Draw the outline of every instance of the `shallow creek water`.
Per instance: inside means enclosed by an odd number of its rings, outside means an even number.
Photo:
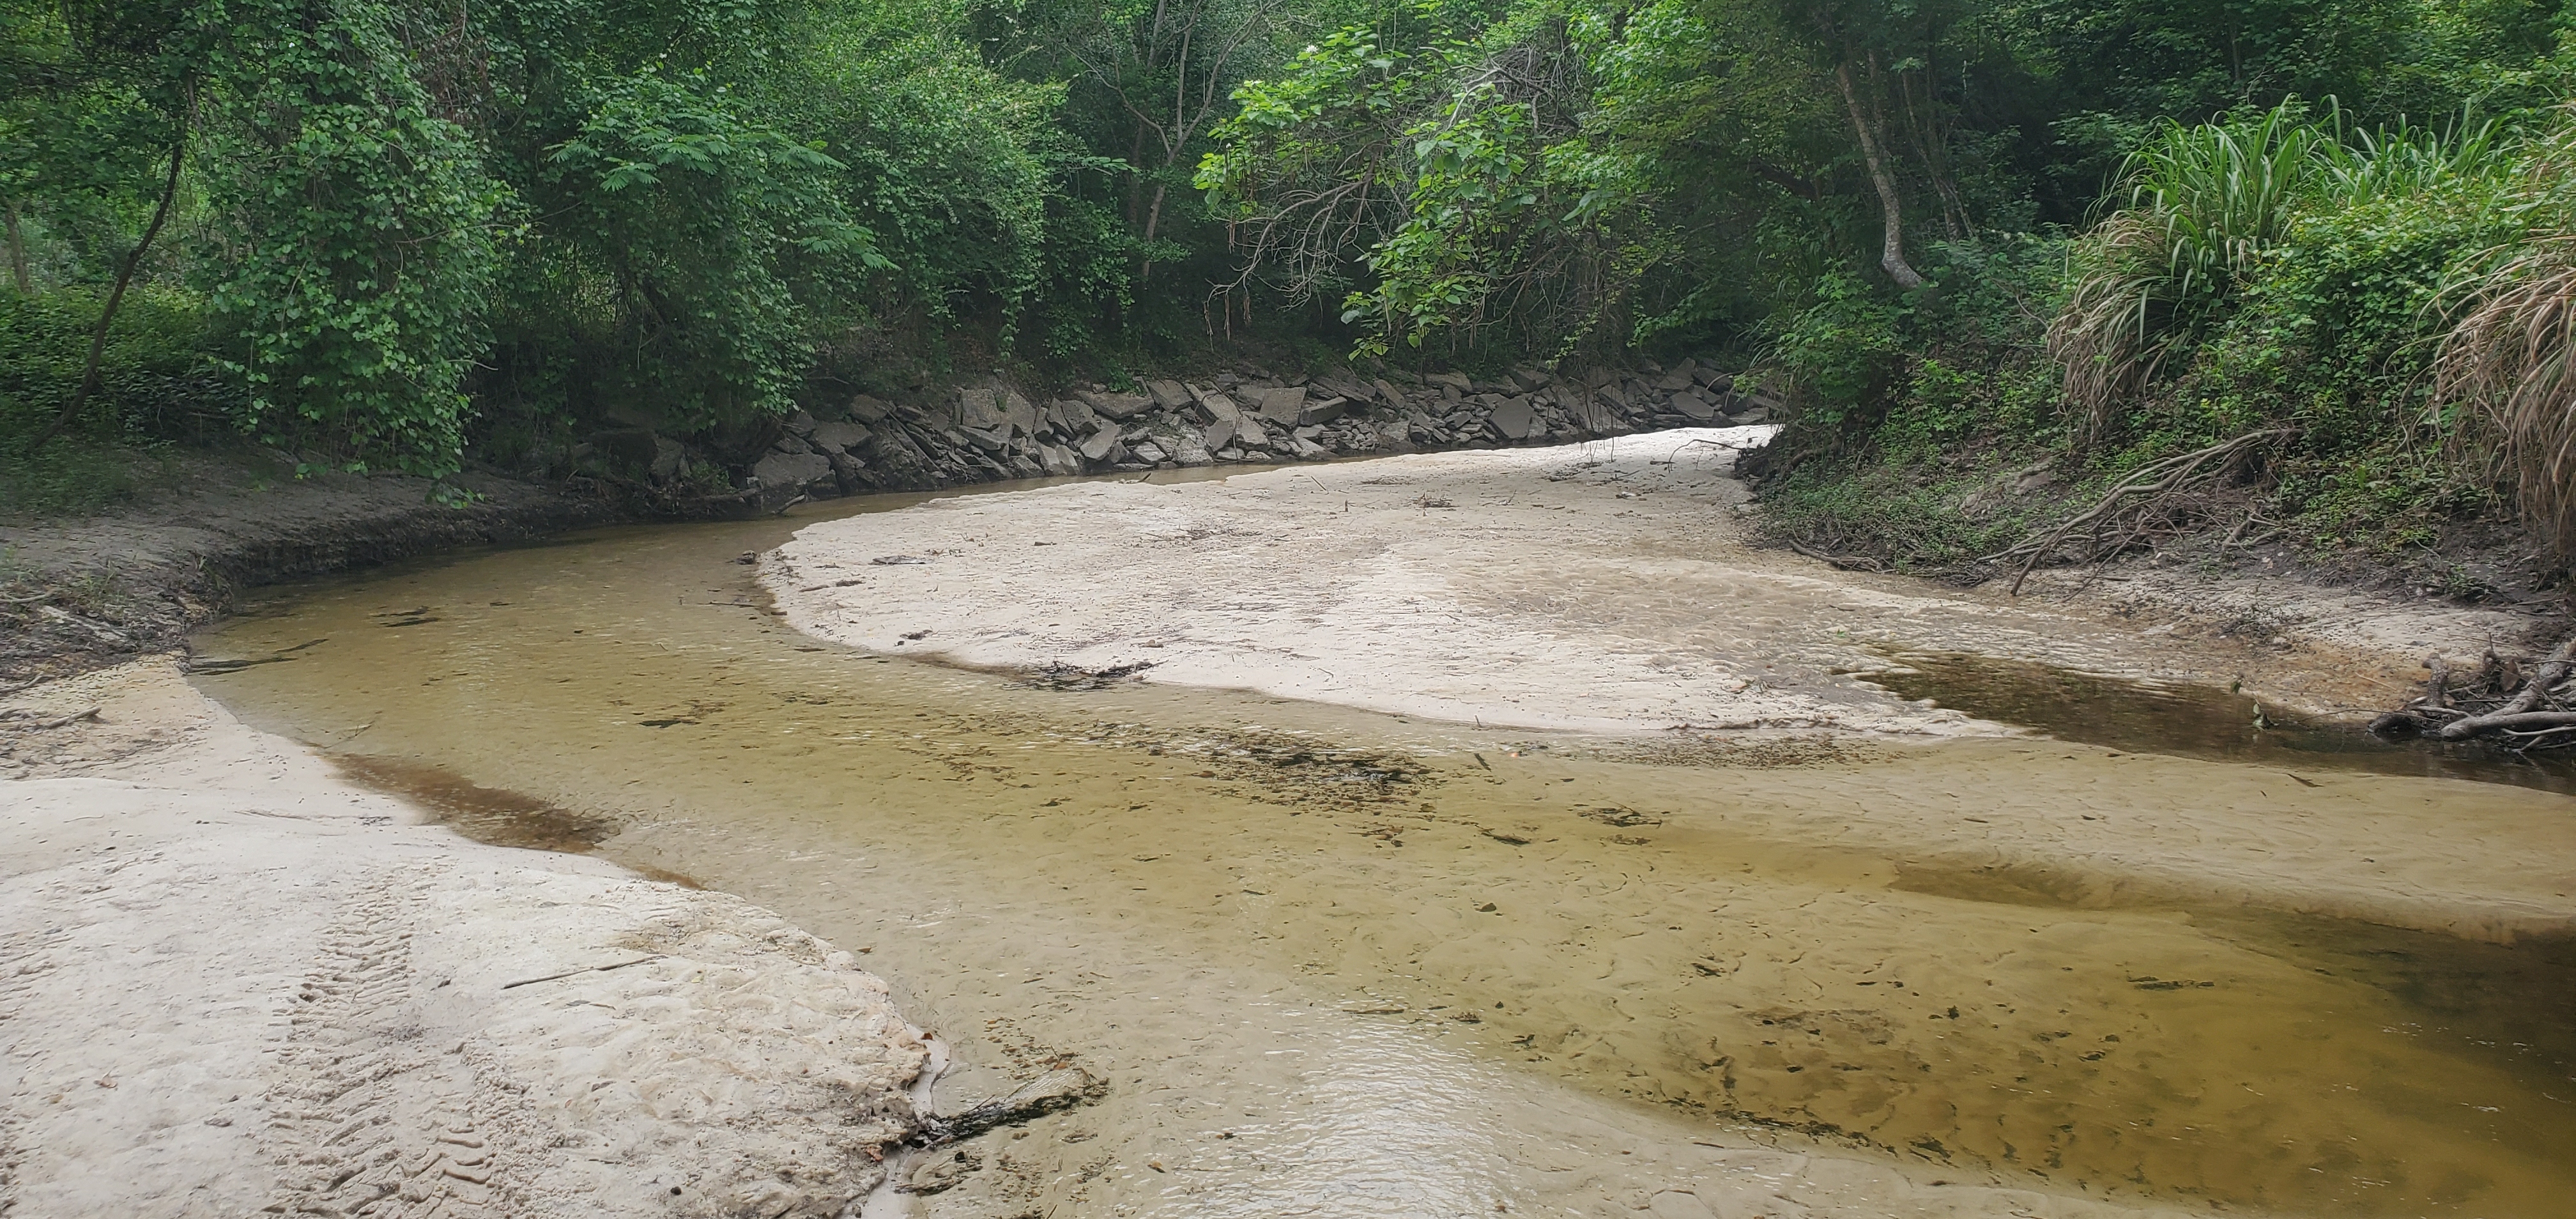
[[[2576,806],[2549,790],[2297,764],[2194,759],[2032,737],[1944,743],[1598,738],[1486,732],[1232,693],[1135,686],[1072,692],[817,644],[778,625],[737,557],[781,542],[795,521],[625,529],[273,591],[198,645],[245,665],[196,679],[243,718],[331,751],[364,780],[409,791],[471,834],[529,845],[583,850],[746,896],[855,951],[958,1056],[939,1098],[956,1109],[1053,1062],[1074,1061],[1110,1081],[1106,1100],[966,1149],[980,1170],[915,1209],[934,1215],[1782,1214],[1994,1212],[1962,1192],[1991,1184],[2150,1206],[2341,1215],[2551,1216],[2576,1188],[2576,956],[2565,939],[2472,928],[2471,939],[2383,925],[2303,884],[2295,859],[2269,879],[2197,883],[2189,852],[2158,862],[2088,845],[2086,824],[2199,809],[2189,840],[2223,839],[2227,817],[2291,817],[2325,843],[2433,817],[2563,850]],[[1716,1200],[1768,1181],[1786,1199],[1760,1211]]]

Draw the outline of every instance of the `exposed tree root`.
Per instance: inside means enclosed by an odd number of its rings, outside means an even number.
[[[2176,519],[2177,500],[2184,492],[2217,482],[2233,472],[2240,459],[2262,443],[2291,435],[2289,428],[2253,432],[2216,445],[2152,462],[2128,474],[2092,507],[2045,533],[2036,533],[2013,546],[1978,560],[1982,563],[2020,562],[2011,590],[2015,596],[2034,568],[2072,540],[2081,543],[2077,563],[2112,557],[2141,542],[2182,532],[2189,523]],[[2256,519],[2249,512],[2248,521],[2230,536],[2230,544]]]
[[[2382,737],[2403,738],[2430,736],[2453,742],[2484,738],[2518,752],[2576,744],[2576,689],[2568,681],[2576,667],[2576,638],[2569,638],[2523,678],[2516,663],[2488,653],[2476,675],[2463,686],[2454,686],[2453,672],[2442,657],[2427,660],[2430,675],[2425,692],[2401,707],[2372,721],[2369,729]]]

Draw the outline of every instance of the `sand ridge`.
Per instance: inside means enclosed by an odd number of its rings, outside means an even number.
[[[2140,615],[2180,618],[2195,594],[2177,586],[2155,608],[2103,597],[2022,598],[1852,572],[1748,544],[1749,490],[1731,474],[1738,451],[1767,441],[1771,427],[1683,429],[1565,446],[1412,455],[1182,483],[1101,481],[939,500],[811,524],[762,560],[759,575],[792,626],[827,639],[886,654],[928,655],[971,667],[1108,669],[1144,664],[1144,681],[1228,688],[1485,726],[1627,732],[1675,729],[1824,729],[1924,736],[2003,735],[2004,728],[1895,698],[1864,680],[1896,650],[1944,650],[2252,690],[2310,708],[2345,708],[2400,687],[2389,665],[2412,666],[2434,634],[2461,648],[2497,629],[2474,616],[2436,622],[2416,611],[2387,643],[2407,655],[2326,661],[2193,629],[2148,629]]]

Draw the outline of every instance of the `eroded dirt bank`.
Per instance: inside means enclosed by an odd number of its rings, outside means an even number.
[[[914,1129],[904,1087],[923,1062],[923,1044],[853,957],[734,897],[641,878],[600,860],[482,845],[422,822],[418,807],[350,783],[306,748],[246,728],[195,692],[164,658],[102,671],[0,704],[0,728],[26,766],[0,794],[0,1215],[38,1217],[310,1214],[550,1216],[837,1216],[881,1182],[880,1149]]]
[[[290,464],[243,457],[200,456],[174,460],[137,502],[86,518],[0,524],[0,692],[180,647],[188,633],[218,618],[245,588],[470,546],[519,542],[625,515],[608,499],[568,494],[561,488],[483,474],[459,475],[450,489],[478,497],[455,506],[431,502],[432,482],[421,478],[324,472],[297,476]]]

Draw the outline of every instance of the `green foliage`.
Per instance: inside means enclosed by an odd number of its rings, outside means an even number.
[[[730,98],[701,79],[673,80],[651,73],[603,84],[577,134],[550,151],[539,177],[550,213],[545,229],[559,238],[529,251],[536,260],[555,260],[551,282],[583,284],[609,299],[617,357],[595,389],[689,428],[786,413],[813,353],[815,318],[830,316],[834,296],[888,262],[877,253],[873,233],[849,220],[834,174],[846,166],[824,153],[748,118]]]
[[[206,124],[208,238],[225,256],[205,269],[210,309],[235,333],[229,367],[248,389],[244,425],[272,443],[302,442],[336,454],[357,468],[375,461],[434,477],[459,467],[467,404],[461,379],[482,342],[480,321],[494,261],[491,231],[502,194],[483,174],[463,128],[432,115],[385,9],[352,0],[207,0],[195,12],[211,81],[200,100]]]
[[[216,410],[308,458],[443,473],[477,444],[504,449],[610,418],[754,444],[774,415],[966,354],[1114,377],[1249,327],[1280,347],[1471,362],[1725,351],[1786,397],[1793,427],[1778,447],[1826,526],[1867,516],[1834,488],[1860,484],[1932,521],[1907,553],[1950,556],[2010,515],[1970,495],[1900,493],[2055,454],[2093,478],[2260,426],[2300,429],[2264,470],[2312,537],[2419,536],[2422,511],[2471,510],[2479,458],[2523,470],[2570,416],[2552,343],[2576,308],[2576,238],[2547,106],[2576,76],[2564,0],[1762,0],[1155,0],[617,0],[505,0],[459,8],[373,0],[0,0],[0,208],[9,218],[6,432],[29,433],[77,375],[81,324],[140,237],[175,149],[186,169],[173,220],[112,340],[89,434],[180,429]],[[2517,477],[2526,506],[2569,480],[2547,461]]]
[[[238,397],[217,368],[212,335],[199,299],[183,290],[148,286],[130,293],[108,333],[97,385],[76,428],[81,435],[104,437],[189,430],[199,419],[220,419],[234,407]],[[104,299],[100,290],[81,288],[25,297],[0,292],[0,437],[29,434],[51,421],[71,397],[83,370],[87,343]]]
[[[27,297],[0,292],[0,518],[56,515],[94,510],[129,495],[152,463],[120,442],[132,435],[202,434],[201,424],[224,422],[236,394],[215,366],[203,311],[197,298],[178,290],[150,286],[130,294],[107,336],[97,387],[69,439],[29,454],[24,441],[57,415],[80,379],[88,339],[105,293],[85,287]]]

